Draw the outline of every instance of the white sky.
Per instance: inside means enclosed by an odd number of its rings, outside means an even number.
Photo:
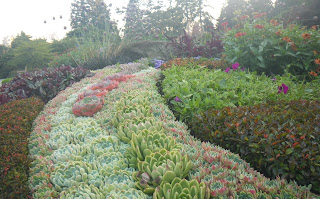
[[[8,39],[10,40],[22,31],[28,35],[32,36],[32,39],[41,38],[46,38],[49,42],[53,36],[56,39],[62,39],[69,30],[70,32],[70,22],[71,4],[75,0],[0,0],[0,44],[2,44],[5,37],[9,37]],[[127,6],[128,0],[103,0],[107,5],[112,2],[111,18],[121,22],[122,20],[115,12],[115,8],[118,7]],[[206,2],[215,9],[208,8],[208,9],[216,19],[220,15],[220,11],[223,4],[226,0],[209,0]],[[44,24],[44,20],[46,20],[47,24]],[[66,26],[67,30],[64,30],[64,26]],[[62,19],[60,19],[60,15],[62,15]],[[56,20],[52,20],[54,16]]]

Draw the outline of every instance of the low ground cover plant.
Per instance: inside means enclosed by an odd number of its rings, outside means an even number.
[[[30,195],[30,190],[27,182],[28,178],[28,169],[32,160],[28,156],[28,140],[32,127],[32,123],[43,108],[44,104],[39,98],[32,98],[17,100],[0,106],[0,194],[1,198],[28,198]]]
[[[300,76],[301,79],[308,78],[308,73],[317,70],[319,62],[320,42],[320,35],[319,26],[314,26],[309,29],[300,26],[296,24],[292,24],[285,27],[275,19],[268,21],[264,18],[266,13],[262,14],[256,13],[251,19],[247,16],[242,17],[243,20],[239,20],[239,24],[229,30],[225,25],[226,32],[223,41],[225,52],[227,56],[227,60],[232,63],[237,62],[253,71],[256,71],[261,74],[263,72],[268,75],[275,74],[282,74],[287,71],[296,76]]]
[[[0,87],[0,105],[5,103],[19,99],[28,98],[32,96],[36,96],[40,98],[45,102],[47,102],[57,95],[57,93],[63,90],[68,86],[73,83],[78,81],[87,76],[90,75],[90,71],[81,67],[73,68],[70,66],[61,66],[61,67],[50,69],[45,69],[33,72],[29,72],[17,75],[9,82],[5,84]]]

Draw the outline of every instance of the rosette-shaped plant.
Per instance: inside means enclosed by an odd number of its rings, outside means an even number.
[[[129,121],[121,123],[118,127],[117,132],[117,137],[122,141],[126,143],[129,143],[132,138],[132,134],[137,134],[139,130],[140,131],[141,131],[145,129],[156,132],[160,133],[164,133],[164,129],[162,126],[162,122],[157,122],[153,119],[151,119],[148,121],[142,122],[138,124],[132,123]]]
[[[79,185],[81,183],[88,183],[88,174],[91,173],[92,169],[89,163],[85,163],[80,161],[71,161],[73,162],[68,162],[66,165],[62,164],[54,170],[51,174],[50,179],[56,190],[60,192],[70,187]]]
[[[86,97],[79,101],[75,103],[72,109],[72,111],[75,115],[80,116],[92,116],[103,108],[104,101],[103,99],[96,96],[88,96],[90,97]]]
[[[176,178],[175,177],[171,183],[164,181],[163,181],[159,187],[157,187],[153,195],[154,199],[203,199],[207,199],[211,198],[209,193],[210,191],[203,182],[200,183],[196,180],[187,181],[186,179],[181,179],[177,177]]]
[[[142,192],[142,191],[132,188],[131,189],[123,190],[117,190],[119,191],[114,190],[110,192],[106,195],[106,198],[111,199],[120,199],[118,198],[125,199],[151,199],[151,197],[150,197]]]
[[[60,199],[67,199],[84,198],[90,198],[101,199],[105,199],[105,195],[96,187],[92,185],[88,185],[84,183],[82,183],[76,186],[73,186],[64,191],[62,191],[60,195]]]
[[[60,148],[56,150],[55,149],[52,155],[51,154],[51,159],[54,163],[72,161],[81,161],[83,158],[88,152],[88,148],[85,146],[70,144],[63,146]]]
[[[191,162],[185,154],[185,156],[181,156],[180,152],[176,151],[172,151],[170,152],[164,149],[163,149],[158,152],[150,154],[151,155],[146,156],[145,161],[138,161],[138,168],[139,172],[133,172],[133,178],[135,179],[137,187],[147,194],[152,194],[157,186],[158,187],[161,183],[163,181],[170,183],[175,177],[184,178],[187,176],[192,166]]]
[[[83,93],[79,94],[77,101],[79,101],[86,97],[91,96],[104,97],[108,91],[103,91],[96,89],[98,90],[85,90]]]
[[[103,79],[104,81],[108,80],[112,80],[120,82],[124,82],[133,77],[135,77],[135,75],[126,75],[119,73],[115,73],[117,74],[111,75],[108,76]]]
[[[163,133],[155,133],[146,129],[141,131],[137,134],[133,134],[132,136],[132,140],[130,142],[131,147],[126,151],[125,156],[129,161],[129,166],[137,169],[137,165],[138,161],[144,161],[146,156],[159,151],[163,149],[170,151],[175,150],[180,150],[182,147],[182,145],[177,143],[176,142],[174,138]]]
[[[105,90],[110,91],[118,87],[119,83],[118,81],[106,80],[104,81],[102,81],[88,88],[90,90]]]
[[[89,145],[89,147],[88,151],[96,155],[97,156],[99,156],[106,153],[119,151],[120,148],[119,141],[116,137],[112,136],[101,136],[96,139],[92,141]]]
[[[126,159],[125,159],[123,154],[119,152],[109,152],[111,153],[106,153],[99,156],[95,162],[93,162],[94,169],[95,168],[97,168],[100,172],[100,170],[102,171],[103,170],[111,172],[115,170],[121,170],[127,168],[128,168],[128,164]]]
[[[143,112],[140,110],[136,110],[138,111],[133,111],[129,113],[127,113],[117,112],[112,120],[111,121],[113,126],[118,127],[120,123],[125,122],[127,122],[127,120],[132,120],[136,121],[133,123],[138,124],[146,120],[147,117],[148,121],[152,116],[151,112]]]

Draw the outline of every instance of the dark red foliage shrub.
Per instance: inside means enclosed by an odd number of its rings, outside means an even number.
[[[211,37],[209,40],[207,40],[205,44],[201,44],[195,40],[192,36],[188,35],[186,31],[184,30],[182,35],[177,38],[178,37],[171,37],[163,33],[170,41],[166,46],[166,47],[171,46],[174,48],[175,52],[178,57],[195,57],[200,56],[208,58],[217,57],[219,57],[219,53],[223,52],[223,46],[221,41],[214,31],[210,31]]]
[[[43,108],[44,104],[42,100],[33,97],[31,98],[10,102],[0,106],[0,198],[27,198],[30,193],[28,182],[28,171],[30,164],[32,161],[28,156],[28,138],[30,134],[32,126],[32,122]]]
[[[320,102],[299,100],[289,102],[281,101],[258,105],[251,107],[241,107],[231,108],[227,107],[220,110],[211,109],[198,115],[191,124],[193,134],[203,140],[212,142],[238,154],[256,169],[268,176],[274,178],[279,175],[287,179],[294,180],[302,185],[312,184],[312,191],[319,193],[320,191]]]
[[[51,69],[45,69],[33,72],[29,72],[17,75],[10,82],[3,85],[0,89],[0,105],[6,103],[10,101],[27,98],[32,96],[36,96],[40,98],[45,102],[47,102],[57,95],[57,93],[63,90],[68,86],[75,82],[79,81],[83,78],[90,75],[90,71],[81,67],[73,68],[70,66],[62,66],[57,68]]]

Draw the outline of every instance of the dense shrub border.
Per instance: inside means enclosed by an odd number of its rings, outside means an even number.
[[[253,106],[235,107],[227,107],[220,110],[212,109],[202,112],[195,117],[190,129],[196,133],[199,138],[204,141],[209,141],[232,151],[238,154],[255,168],[264,174],[273,178],[279,175],[284,178],[294,180],[303,185],[307,185],[312,184],[312,190],[316,192],[320,192],[320,168],[319,164],[320,158],[319,138],[320,134],[320,101],[295,100],[288,102],[282,100],[280,101],[271,101],[267,103]]]
[[[30,195],[30,190],[27,183],[28,177],[28,169],[32,160],[28,156],[28,138],[32,127],[32,123],[44,106],[44,102],[37,98],[33,98],[24,99],[11,102],[0,106],[0,198],[26,198]]]

